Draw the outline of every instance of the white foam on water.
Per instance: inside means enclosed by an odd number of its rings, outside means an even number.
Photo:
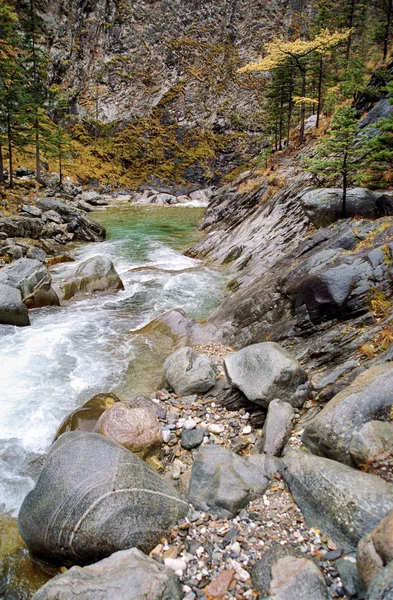
[[[182,307],[192,316],[204,310],[211,297],[216,297],[220,279],[218,275],[203,267],[199,261],[189,258],[160,242],[152,240],[148,243],[145,263],[141,263],[130,255],[130,248],[119,240],[84,246],[76,254],[77,262],[57,266],[57,273],[71,272],[78,262],[99,254],[111,258],[123,280],[126,289],[113,295],[86,298],[62,307],[47,308],[30,312],[32,326],[23,328],[0,326],[0,507],[16,515],[24,496],[34,486],[29,466],[33,457],[47,451],[60,424],[64,417],[97,393],[111,390],[121,382],[134,355],[134,349],[132,333],[169,309]],[[155,267],[140,270],[133,272],[136,267]]]

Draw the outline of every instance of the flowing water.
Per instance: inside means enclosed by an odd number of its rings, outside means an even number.
[[[157,372],[164,350],[136,332],[168,309],[181,308],[192,318],[204,317],[217,303],[221,293],[221,276],[204,267],[200,262],[182,255],[182,251],[198,239],[197,225],[203,214],[202,209],[181,207],[128,207],[97,213],[92,216],[107,228],[108,236],[106,242],[80,247],[76,254],[77,262],[98,254],[107,256],[113,261],[126,289],[115,294],[79,300],[66,306],[31,311],[31,327],[19,328],[0,326],[0,510],[16,513],[26,493],[32,488],[36,457],[46,452],[63,417],[98,392],[128,391],[130,396],[146,390],[148,376]],[[75,262],[56,267],[61,273],[75,268]]]

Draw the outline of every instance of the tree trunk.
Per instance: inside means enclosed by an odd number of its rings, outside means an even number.
[[[322,93],[323,71],[323,57],[321,54],[320,58],[319,71],[318,90],[318,94],[317,113],[316,128],[318,129],[320,122],[321,111],[322,105]]]
[[[61,186],[63,182],[62,161],[62,157],[61,153],[62,151],[61,144],[59,144],[59,181]]]
[[[293,100],[293,68],[291,68],[290,79],[289,95],[288,108],[287,134],[287,145],[289,148],[290,142],[290,132],[292,124],[292,120]]]
[[[14,183],[13,176],[13,160],[12,139],[12,135],[11,124],[10,115],[11,114],[7,113],[7,134],[8,142],[9,164],[9,187],[12,188]]]
[[[347,196],[348,178],[348,174],[347,163],[348,155],[346,151],[344,155],[343,168],[343,188],[342,205],[342,209],[343,219],[347,218],[347,213],[346,204]]]
[[[389,40],[389,37],[391,25],[393,12],[393,0],[388,0],[388,6],[386,19],[386,23],[384,35],[384,41],[383,60],[385,61],[387,57]]]
[[[351,0],[350,9],[348,20],[348,29],[352,29],[354,25],[355,13],[356,0]],[[352,40],[352,35],[349,35],[347,43],[346,55],[346,59],[348,62],[350,55]]]
[[[301,144],[304,142],[305,124],[306,105],[304,99],[301,103],[300,122],[299,143]],[[301,93],[303,99],[306,95],[306,70],[303,66],[302,68],[300,68],[302,78],[302,82]]]
[[[4,176],[4,162],[3,157],[2,144],[0,144],[0,183],[3,184],[4,184],[5,179]]]

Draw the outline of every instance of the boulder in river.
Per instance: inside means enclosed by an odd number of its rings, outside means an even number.
[[[161,447],[163,440],[162,431],[156,416],[146,408],[133,408],[126,404],[122,403],[116,403],[102,414],[97,423],[95,429],[96,432],[121,445],[142,458],[149,456]]]
[[[76,409],[71,413],[65,417],[58,430],[55,436],[55,440],[61,435],[66,432],[73,431],[93,432],[95,428],[96,424],[102,413],[112,406],[117,402],[121,401],[115,394],[109,393],[108,394],[102,393],[96,395],[89,400],[82,406]]]
[[[164,363],[163,371],[163,375],[169,386],[172,389],[177,393],[184,395],[190,395],[196,393],[205,393],[215,385],[217,378],[216,367],[207,355],[200,355],[196,351],[189,347],[184,347],[169,356]]]
[[[270,479],[279,469],[279,460],[265,455],[254,455],[244,458],[239,456],[227,449],[217,445],[210,445],[200,449],[194,458],[189,488],[189,501],[197,509],[216,514],[223,518],[232,518],[251,500],[262,495],[267,489]]]
[[[308,395],[309,389],[308,375],[300,364],[285,348],[274,342],[265,342],[248,346],[237,352],[228,355],[224,361],[224,367],[228,380],[233,387],[241,390],[248,400],[265,407],[274,399],[278,399],[288,403],[295,407],[301,407]]]
[[[30,321],[27,308],[23,302],[21,293],[19,289],[6,285],[0,283],[0,324],[6,325],[25,326],[30,325]]]
[[[357,377],[354,382],[334,397],[314,419],[305,427],[302,440],[314,453],[334,459],[352,466],[358,462],[351,454],[351,444],[354,437],[364,424],[375,419],[389,420],[392,403],[393,391],[393,367],[390,362],[372,367]],[[357,450],[352,446],[354,453]]]
[[[34,489],[26,496],[19,513],[19,530],[31,551],[49,560],[70,564],[88,564],[102,559],[117,551],[136,547],[147,553],[153,549],[162,537],[168,535],[169,529],[188,513],[188,504],[169,483],[162,478],[143,461],[131,452],[96,433],[69,432],[62,435],[52,447]]]
[[[52,279],[47,269],[40,261],[26,258],[22,258],[5,267],[0,270],[0,283],[17,288],[21,291],[23,300],[28,308],[39,308],[45,306],[59,305],[59,300],[57,295],[52,286]]]
[[[96,292],[124,290],[124,286],[110,259],[104,256],[94,256],[84,261],[77,266],[74,272],[63,280],[59,278],[55,280],[55,288],[61,301],[66,301],[79,294],[88,294]]]
[[[291,450],[284,456],[282,474],[290,489],[295,501],[303,513],[309,527],[314,526],[321,530],[323,534],[332,538],[335,543],[348,550],[355,550],[359,540],[373,530],[378,524],[393,508],[393,484],[388,483],[378,476],[360,472],[350,467],[329,459],[319,457],[300,451]]]
[[[65,573],[56,577],[49,582],[36,593],[33,600],[180,600],[184,597],[180,584],[173,572],[158,563],[135,548],[116,552],[109,557],[89,566],[83,568],[75,566]]]
[[[338,220],[343,218],[342,209],[342,189],[336,188],[324,188],[309,191],[301,197],[301,202],[303,209],[311,221],[317,228],[326,227]],[[355,188],[347,190],[346,209],[347,217],[360,217],[373,219],[393,214],[393,199],[391,196],[372,191],[364,188]]]

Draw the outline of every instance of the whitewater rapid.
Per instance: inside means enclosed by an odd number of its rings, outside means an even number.
[[[31,327],[20,328],[0,325],[0,511],[16,514],[24,497],[34,485],[33,477],[39,466],[39,456],[46,452],[60,423],[67,414],[97,393],[110,391],[119,386],[135,356],[135,337],[131,333],[139,329],[167,310],[180,307],[189,315],[195,317],[206,314],[214,298],[220,293],[220,276],[202,266],[199,261],[184,256],[181,252],[162,241],[162,236],[137,233],[131,229],[123,238],[83,247],[77,253],[77,263],[98,254],[107,256],[112,260],[126,288],[115,295],[82,299],[66,306],[30,311]],[[60,273],[75,268],[75,263],[67,263],[56,268]]]

